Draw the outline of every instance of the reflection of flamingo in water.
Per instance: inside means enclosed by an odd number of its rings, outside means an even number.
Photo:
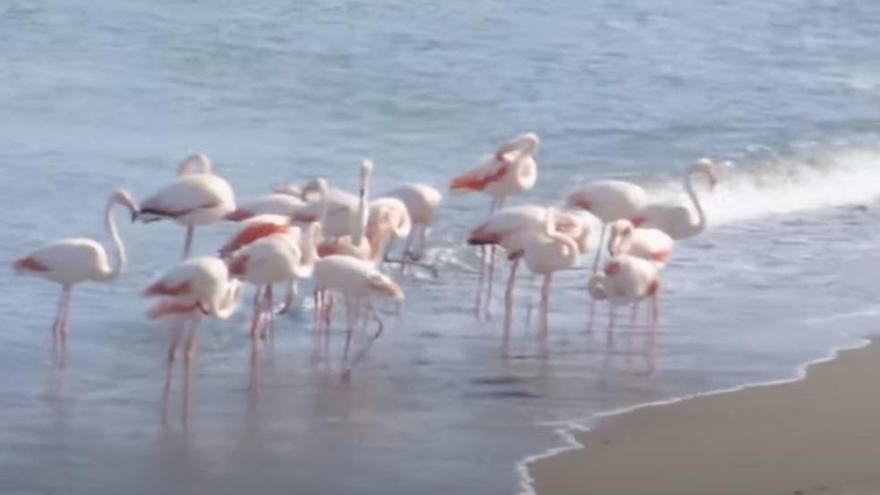
[[[44,278],[63,285],[56,318],[53,327],[53,351],[56,352],[60,340],[62,353],[66,347],[66,338],[68,331],[68,317],[73,285],[88,280],[107,282],[115,280],[121,273],[126,263],[124,246],[119,236],[111,208],[117,204],[124,206],[135,216],[137,208],[129,193],[123,190],[118,190],[111,195],[105,207],[105,225],[111,239],[116,255],[116,264],[111,267],[107,252],[102,244],[90,238],[73,238],[52,242],[14,261],[12,265],[15,272]]]
[[[206,155],[196,154],[186,159],[180,166],[179,175],[176,179],[142,202],[137,218],[146,223],[167,218],[187,227],[187,231],[183,253],[184,258],[188,257],[191,251],[195,226],[213,223],[223,219],[235,210],[234,192],[228,182],[212,173],[211,165]]]
[[[493,198],[490,208],[490,215],[503,206],[509,196],[531,190],[535,185],[537,178],[537,164],[534,157],[539,141],[537,134],[529,132],[501,145],[486,162],[453,179],[450,184],[450,189],[453,194],[460,195],[478,191],[485,192]],[[490,260],[488,277],[491,281],[494,275],[494,263],[495,245],[490,245],[488,251],[485,246],[481,248],[482,252],[475,309],[475,314],[480,317],[482,290],[487,254]],[[490,282],[488,298],[491,299],[492,284]]]
[[[696,212],[696,219],[687,205],[660,203],[647,205],[630,217],[634,225],[640,227],[661,229],[674,239],[685,239],[697,236],[706,229],[707,221],[706,214],[694,189],[692,180],[694,175],[701,174],[706,176],[709,182],[710,190],[714,188],[718,180],[718,168],[709,158],[701,158],[688,171],[684,180],[684,188]]]
[[[375,266],[369,262],[345,255],[331,255],[317,260],[314,268],[315,291],[315,330],[316,334],[329,332],[329,313],[331,309],[324,300],[328,291],[341,294],[345,300],[347,316],[347,332],[344,353],[345,366],[343,372],[343,379],[348,379],[352,369],[364,356],[371,345],[382,333],[384,325],[373,304],[373,297],[377,295],[399,301],[403,300],[404,294],[400,287],[387,276],[379,272]],[[363,348],[349,361],[348,353],[355,327],[362,316],[366,316],[364,326],[370,318],[377,323],[377,329]]]
[[[173,366],[178,348],[184,340],[184,404],[182,416],[184,425],[188,423],[190,405],[191,361],[194,356],[197,329],[203,315],[214,316],[221,319],[227,319],[234,311],[240,296],[241,286],[237,280],[230,279],[226,264],[218,258],[210,257],[196,257],[181,262],[144,290],[143,294],[148,297],[161,296],[160,300],[152,306],[148,312],[148,318],[153,319],[165,316],[176,316],[177,320],[168,350],[168,357],[165,383],[162,396],[163,423],[167,417],[168,400],[172,379]]]

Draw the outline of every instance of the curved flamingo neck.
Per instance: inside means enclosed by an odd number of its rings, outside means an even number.
[[[117,278],[126,264],[127,260],[124,246],[118,232],[112,207],[116,204],[121,204],[127,206],[119,198],[114,195],[109,199],[105,209],[105,225],[110,237],[116,256],[116,262],[109,271],[102,271],[99,275],[99,279],[108,281]]]
[[[317,249],[318,233],[320,229],[320,224],[314,223],[304,230],[304,237],[301,244],[302,254],[299,265],[293,269],[297,278],[307,278],[311,276],[314,270],[315,262],[317,258]]]
[[[703,208],[693,186],[692,173],[690,173],[685,177],[684,186],[686,191],[697,212],[698,218],[698,222],[696,228],[696,233],[699,233],[706,229],[707,219]]]
[[[211,301],[212,307],[208,308],[208,313],[220,319],[228,319],[236,310],[241,293],[241,284],[236,280],[231,280],[227,283],[225,296],[219,301]]]

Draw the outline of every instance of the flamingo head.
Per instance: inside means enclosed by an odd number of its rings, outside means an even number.
[[[180,165],[178,169],[178,176],[186,175],[192,173],[211,173],[212,167],[211,162],[205,153],[197,153],[187,157]]]
[[[705,157],[697,160],[691,168],[690,171],[691,174],[700,173],[705,174],[709,181],[710,189],[714,189],[718,181],[719,171],[718,166],[710,159]]]
[[[131,216],[132,222],[136,221],[139,211],[139,207],[134,200],[131,194],[127,190],[119,189],[113,193],[110,200],[111,202],[120,204],[129,209]]]
[[[613,256],[620,252],[622,244],[628,240],[632,236],[635,227],[631,221],[626,219],[620,219],[611,223],[610,228],[610,237],[608,247],[609,253]]]
[[[520,143],[521,149],[529,153],[533,153],[537,148],[540,143],[540,138],[536,133],[532,132],[528,132],[521,135],[518,139]]]
[[[317,177],[310,180],[301,190],[301,196],[303,200],[309,201],[312,195],[316,195],[320,198],[324,198],[329,189],[326,179],[319,177]]]
[[[362,163],[360,171],[362,184],[369,179],[372,174],[374,167],[373,163],[370,159],[365,159]]]
[[[402,288],[385,275],[377,272],[369,275],[369,286],[371,290],[388,297],[397,301],[404,301],[404,294]]]

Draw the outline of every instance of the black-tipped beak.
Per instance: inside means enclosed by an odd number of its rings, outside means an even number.
[[[139,214],[140,213],[136,210],[132,210],[131,213],[131,222],[134,223],[137,221]]]

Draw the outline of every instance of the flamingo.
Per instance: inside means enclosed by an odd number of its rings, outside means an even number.
[[[593,298],[599,300],[608,300],[611,306],[609,317],[609,339],[612,334],[616,307],[631,304],[635,304],[647,298],[652,298],[652,320],[655,324],[659,315],[657,300],[660,288],[660,268],[652,261],[626,254],[618,254],[606,263],[602,271],[592,276],[589,283],[589,291]]]
[[[320,219],[322,224],[324,237],[329,240],[334,240],[345,235],[350,235],[359,243],[363,232],[361,228],[365,225],[368,212],[367,203],[369,195],[370,180],[374,166],[370,160],[364,160],[361,165],[360,180],[360,194],[354,195],[337,188],[330,188],[324,178],[317,178],[310,181],[302,191],[305,197],[317,196],[319,197],[308,202],[304,208],[293,216],[293,221],[315,221]]]
[[[403,185],[387,192],[383,197],[390,197],[399,199],[404,203],[409,213],[412,223],[412,229],[406,241],[404,248],[404,258],[415,260],[421,259],[427,244],[427,238],[442,200],[442,194],[434,187],[419,183]],[[413,242],[417,242],[417,248],[412,248]]]
[[[505,302],[508,307],[512,304],[512,298],[518,264],[527,239],[533,234],[542,232],[545,226],[548,208],[535,205],[521,205],[503,208],[497,211],[485,222],[471,231],[467,242],[472,245],[502,245],[512,262],[505,295]],[[590,232],[585,222],[579,217],[571,213],[559,211],[554,213],[555,229],[576,240],[580,253],[586,253],[590,248]],[[479,280],[476,312],[479,317],[481,311],[482,280]],[[491,299],[492,278],[490,275],[489,292],[486,298],[487,307]]]
[[[166,377],[162,398],[163,422],[167,415],[168,400],[172,379],[172,374],[176,353],[183,339],[185,341],[184,358],[184,398],[183,419],[185,425],[189,415],[189,405],[191,373],[191,361],[194,355],[194,347],[197,329],[203,315],[226,319],[234,312],[241,293],[241,286],[239,281],[230,278],[227,266],[221,259],[214,257],[196,257],[182,261],[143,291],[145,297],[158,296],[162,298],[148,310],[147,316],[151,319],[174,315],[179,318],[168,349]]]
[[[213,223],[224,218],[235,210],[235,202],[233,190],[227,181],[212,173],[211,163],[206,155],[200,153],[189,157],[180,165],[178,176],[176,179],[142,202],[137,217],[144,223],[167,218],[187,227],[187,230],[182,257],[186,258],[190,255],[195,226]]]
[[[660,203],[647,205],[634,215],[631,216],[633,224],[640,227],[650,227],[662,230],[668,234],[674,239],[685,239],[697,236],[705,230],[707,223],[706,214],[694,189],[692,180],[694,175],[701,174],[706,175],[711,191],[715,186],[718,180],[718,168],[709,158],[701,158],[689,169],[684,179],[684,188],[696,212],[696,220],[691,210],[685,205]]]
[[[320,224],[313,223],[303,230],[295,228],[264,237],[236,251],[228,262],[230,275],[258,286],[255,296],[251,332],[252,339],[256,339],[261,321],[268,311],[270,318],[274,313],[272,298],[272,285],[280,283],[288,283],[291,288],[291,294],[295,294],[296,280],[309,278],[312,274],[315,257],[315,241],[319,234]]]
[[[664,267],[667,262],[670,253],[674,245],[674,240],[662,230],[651,228],[637,228],[629,220],[621,219],[611,223],[608,247],[609,254],[613,257],[619,254],[628,254],[654,262],[660,268]]]
[[[137,212],[137,206],[129,193],[124,190],[116,190],[108,199],[104,213],[105,223],[116,257],[116,263],[111,266],[107,252],[102,244],[90,238],[70,238],[49,243],[14,261],[11,266],[16,273],[41,277],[63,285],[53,330],[53,349],[57,346],[59,339],[64,347],[68,330],[68,319],[73,285],[88,280],[103,282],[115,281],[126,265],[126,257],[124,247],[118,232],[112,210],[114,205],[121,205],[128,209],[133,217]]]
[[[407,209],[403,202],[395,198],[380,198],[370,202],[365,223],[357,227],[356,231],[362,235],[359,242],[355,240],[354,236],[345,235],[334,241],[323,242],[317,250],[321,257],[336,254],[342,254],[359,258],[377,265],[382,261],[388,243],[393,239],[405,237],[411,233],[412,223]]]
[[[270,214],[288,217],[292,217],[302,209],[306,205],[305,201],[293,195],[280,193],[271,193],[259,196],[249,201],[239,202],[238,207],[231,213],[226,216],[227,220],[239,221],[263,214]]]
[[[534,156],[540,141],[539,137],[534,132],[528,132],[502,144],[489,159],[480,165],[451,180],[450,189],[454,195],[461,195],[476,191],[482,191],[493,197],[489,212],[490,215],[503,205],[509,196],[531,190],[535,185],[537,178],[537,165]],[[481,248],[481,259],[478,286],[482,288],[487,255],[490,259],[489,274],[490,280],[494,272],[495,249],[493,244],[489,249]],[[480,306],[478,296],[477,313]]]
[[[573,238],[556,230],[556,212],[552,209],[546,209],[546,219],[543,231],[529,235],[525,242],[522,257],[529,270],[533,273],[543,275],[544,281],[541,290],[540,312],[541,316],[541,342],[545,343],[548,331],[547,322],[549,308],[549,293],[553,275],[556,271],[573,267],[577,261],[582,246]],[[508,315],[506,319],[505,338],[505,347],[509,337],[509,323],[511,319]],[[506,311],[510,314],[511,308],[508,304]]]
[[[646,203],[646,194],[643,188],[630,182],[615,180],[601,180],[591,182],[569,194],[566,201],[566,207],[581,209],[589,212],[599,219],[602,224],[598,246],[603,246],[605,234],[608,223],[619,219],[630,218],[642,209]],[[593,263],[592,272],[597,272],[602,249],[598,249]]]
[[[377,329],[363,348],[344,366],[343,379],[348,379],[352,369],[363,357],[371,345],[382,333],[384,325],[372,302],[374,296],[386,297],[396,301],[401,301],[405,298],[402,289],[388,277],[380,272],[373,264],[350,256],[338,255],[330,255],[315,262],[314,276],[315,284],[315,315],[316,333],[319,329],[319,322],[329,320],[319,315],[327,309],[323,303],[323,295],[328,291],[339,293],[345,298],[347,317],[347,332],[344,356],[346,360],[355,326],[360,317],[362,310],[367,310],[367,316],[376,321]]]

